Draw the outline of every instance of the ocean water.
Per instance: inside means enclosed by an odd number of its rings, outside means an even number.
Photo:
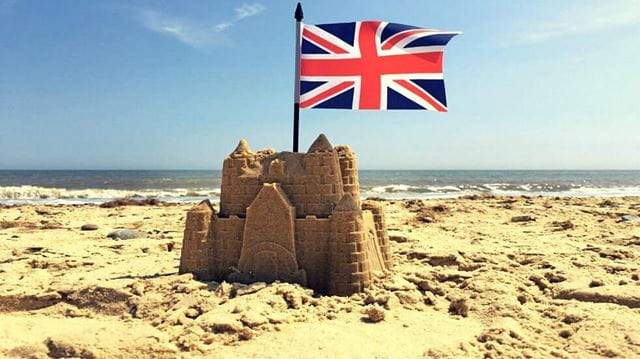
[[[465,195],[480,194],[546,196],[601,197],[640,196],[640,171],[473,171],[451,170],[360,170],[361,197],[379,197],[391,199],[438,198],[453,198]],[[208,198],[214,201],[219,200],[221,171],[217,170],[122,170],[115,171],[93,170],[0,170],[0,203],[7,204],[39,203],[46,204],[99,203],[115,198],[130,197],[153,197],[172,202],[193,202]]]

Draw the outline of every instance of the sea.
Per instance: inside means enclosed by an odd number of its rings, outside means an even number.
[[[360,170],[359,175],[362,198],[375,197],[389,199],[413,199],[450,198],[478,194],[489,194],[511,196],[607,197],[640,196],[640,170],[600,171],[512,170]],[[115,198],[134,197],[140,198],[151,197],[170,202],[196,202],[206,198],[215,201],[219,201],[221,171],[217,170],[0,170],[0,204],[70,204],[101,203]]]

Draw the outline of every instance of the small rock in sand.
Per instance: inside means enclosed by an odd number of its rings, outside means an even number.
[[[431,223],[435,222],[435,219],[433,217],[429,216],[418,216],[417,220],[423,223]]]
[[[198,317],[201,314],[197,309],[193,308],[188,308],[185,312],[185,316],[189,318],[194,319]]]
[[[517,296],[517,299],[520,304],[525,304],[528,300],[527,296],[523,294],[521,294]]]
[[[522,215],[520,216],[515,216],[511,218],[511,222],[515,223],[524,222],[529,222],[537,220],[535,218],[535,217],[527,215]]]
[[[135,230],[125,229],[119,229],[114,231],[107,234],[107,238],[118,239],[126,240],[129,239],[139,238],[144,236],[145,235],[141,232]]]
[[[602,280],[598,279],[595,279],[591,281],[589,285],[590,288],[600,287],[604,285],[604,282]]]
[[[98,229],[98,226],[94,224],[85,224],[80,227],[80,229],[83,231],[93,231]]]
[[[406,236],[400,235],[391,235],[393,236],[389,236],[389,240],[392,241],[399,243],[403,243],[408,242],[408,238]]]
[[[617,222],[619,223],[622,222],[629,222],[640,223],[640,216],[634,215],[622,215]]]
[[[552,222],[551,226],[554,227],[554,230],[557,231],[567,230],[574,229],[575,225],[569,220],[565,220],[567,221],[556,221]]]
[[[564,329],[559,332],[560,337],[564,338],[568,338],[572,336],[573,332],[571,330],[567,329]]]

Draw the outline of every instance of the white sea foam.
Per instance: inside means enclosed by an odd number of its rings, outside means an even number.
[[[619,186],[615,187],[597,188],[587,187],[573,188],[570,190],[568,192],[575,196],[582,197],[613,197],[636,196],[640,196],[640,186]]]
[[[378,186],[374,187],[370,190],[375,193],[385,193],[402,192],[406,192],[410,190],[413,186],[401,184],[388,184],[390,185]]]
[[[611,197],[640,196],[640,186],[594,187],[584,187],[574,184],[567,185],[547,184],[519,184],[497,183],[486,183],[486,184],[451,186],[435,186],[431,185],[415,186],[400,184],[378,186],[368,189],[363,189],[361,194],[363,198],[372,197],[377,197],[391,199],[417,199],[440,198],[454,198],[467,195],[482,194],[490,194],[506,196],[518,196],[522,195],[537,196],[584,197]]]
[[[12,204],[33,203],[59,204],[70,203],[101,203],[115,198],[150,197],[171,201],[185,202],[196,201],[203,198],[214,198],[220,195],[220,188],[204,189],[184,189],[186,188],[164,189],[125,190],[113,189],[75,189],[53,188],[24,185],[22,186],[10,186],[0,187],[0,203]]]
[[[640,186],[620,186],[598,187],[581,186],[573,183],[568,185],[542,184],[520,184],[496,183],[453,185],[412,185],[400,183],[370,187],[362,186],[361,191],[362,198],[375,197],[394,199],[455,198],[467,195],[482,194],[492,194],[506,196],[518,196],[522,195],[535,196],[586,197],[609,197],[640,196]],[[116,198],[151,197],[170,202],[195,202],[207,198],[214,200],[219,200],[220,188],[202,188],[196,189],[184,188],[131,190],[109,189],[76,189],[54,188],[24,185],[22,186],[0,186],[0,203],[7,204],[67,204],[100,203]]]

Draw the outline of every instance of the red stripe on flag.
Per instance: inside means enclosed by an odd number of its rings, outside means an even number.
[[[367,61],[360,58],[348,59],[319,59],[301,58],[301,76],[360,76],[365,73],[373,71],[377,74],[431,73],[438,74],[442,73],[442,52],[412,53],[397,55],[381,56]]]
[[[381,23],[377,21],[365,21],[360,24],[358,40],[361,56],[361,60],[359,66],[361,69],[361,94],[359,100],[359,109],[380,109],[381,88],[380,77],[381,71],[384,71],[384,66],[378,57],[376,45],[376,38],[377,30]]]
[[[386,50],[390,49],[394,46],[399,42],[414,34],[425,33],[433,32],[434,31],[423,29],[416,29],[411,31],[401,32],[399,33],[394,35],[386,40],[382,47],[383,50]]]
[[[327,98],[344,90],[353,85],[355,83],[352,81],[346,81],[323,92],[307,100],[300,103],[300,108],[307,108],[317,103],[322,101]]]
[[[343,54],[348,53],[348,51],[338,46],[319,36],[313,33],[305,28],[303,31],[303,36],[309,40],[334,53],[339,54]]]
[[[442,112],[447,112],[447,109],[441,105],[438,101],[434,99],[427,93],[425,91],[406,80],[393,80],[395,82],[411,92],[427,102],[433,106],[437,111]]]

